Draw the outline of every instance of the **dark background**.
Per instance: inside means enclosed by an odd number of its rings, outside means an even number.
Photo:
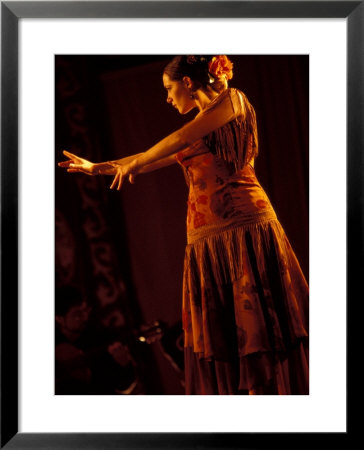
[[[79,288],[94,308],[94,320],[104,327],[120,331],[132,347],[142,333],[141,328],[158,320],[165,324],[165,336],[175,324],[179,330],[184,248],[186,243],[185,224],[187,189],[181,169],[176,165],[137,177],[135,185],[125,184],[121,192],[108,190],[112,177],[91,177],[81,174],[69,174],[59,167],[55,168],[56,224],[56,286],[71,284]],[[62,150],[66,149],[94,162],[116,159],[146,150],[163,137],[193,118],[194,112],[182,117],[166,101],[166,93],[162,84],[162,69],[171,58],[167,55],[143,56],[113,55],[109,56],[59,55],[55,58],[56,89],[55,94],[56,123],[55,162],[63,160]],[[308,225],[309,197],[308,193],[309,97],[309,57],[304,55],[228,55],[234,64],[234,76],[229,85],[243,90],[255,108],[257,115],[260,153],[256,161],[256,173],[272,202],[308,280]],[[172,365],[160,341],[137,346],[133,351],[143,374],[144,394],[183,394],[180,372]]]

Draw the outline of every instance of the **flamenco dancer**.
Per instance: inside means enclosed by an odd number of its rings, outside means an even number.
[[[114,175],[110,188],[120,190],[125,179],[133,183],[137,175],[155,170],[177,162],[182,168],[189,186],[187,225],[187,244],[185,253],[183,283],[183,318],[185,365],[185,394],[244,395],[308,395],[308,286],[293,250],[267,196],[256,177],[254,163],[258,153],[257,123],[254,109],[243,92],[227,86],[233,75],[233,64],[225,55],[211,56],[190,56],[175,56],[163,71],[163,83],[167,93],[167,101],[183,115],[197,107],[198,112],[194,119],[144,152],[118,160],[95,164],[64,150],[69,159],[58,164],[69,172],[81,172],[91,175]]]

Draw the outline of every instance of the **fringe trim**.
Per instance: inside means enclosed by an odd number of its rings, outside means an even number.
[[[277,217],[273,209],[267,210],[253,213],[249,215],[245,215],[239,220],[235,218],[229,220],[227,219],[222,220],[209,225],[204,225],[192,230],[188,230],[187,235],[187,240],[188,244],[193,244],[197,242],[202,239],[215,236],[215,235],[233,228],[242,227],[240,226],[257,225],[266,222],[270,220],[277,220]]]
[[[234,167],[235,172],[241,170],[251,159],[256,157],[258,153],[258,139],[256,117],[255,111],[244,95],[244,99],[245,115],[236,117],[235,119],[204,137],[205,144],[210,150],[214,154],[221,158]]]
[[[187,245],[185,256],[185,272],[190,277],[188,284],[195,292],[191,295],[197,295],[197,288],[201,282],[201,277],[210,277],[212,269],[212,275],[217,284],[221,285],[235,281],[243,276],[244,269],[243,256],[247,254],[245,233],[249,230],[254,238],[254,247],[257,254],[262,254],[263,246],[269,247],[269,230],[275,223],[279,224],[276,218],[272,218],[261,222],[256,222],[245,224],[235,224],[232,228],[222,230],[197,241],[195,243]]]

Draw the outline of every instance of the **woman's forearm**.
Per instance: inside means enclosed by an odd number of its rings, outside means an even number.
[[[172,164],[174,161],[173,155],[187,146],[185,142],[182,139],[178,130],[160,141],[148,150],[140,155],[135,160],[135,164],[138,173],[143,173],[148,170],[148,166],[152,167],[159,162],[165,161],[167,164],[166,165]]]
[[[147,173],[172,164],[175,162],[174,155],[179,151],[187,147],[187,144],[181,131],[185,128],[183,126],[182,129],[176,131],[160,141],[144,153],[135,154],[121,159],[95,165],[99,174],[108,174],[112,175],[116,174],[116,168],[112,164],[123,165],[132,164],[136,174]]]
[[[116,160],[99,163],[94,164],[95,169],[95,173],[102,175],[116,175],[116,165],[125,165],[130,163],[143,155],[143,152],[138,154],[130,155],[130,156]],[[161,168],[166,167],[176,162],[173,154],[167,157],[157,160],[152,163],[143,165],[138,172],[140,174],[144,173],[148,173]]]
[[[95,174],[102,175],[115,175],[116,173],[116,169],[115,165],[123,165],[131,163],[132,161],[142,155],[142,153],[138,153],[140,154],[136,154],[116,160],[108,161],[94,164],[94,168]]]
[[[129,164],[130,163],[135,159],[144,154],[142,153],[137,153],[139,154],[135,154],[116,160],[110,161],[110,163],[113,163],[121,165]]]

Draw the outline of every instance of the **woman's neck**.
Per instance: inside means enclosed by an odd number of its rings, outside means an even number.
[[[211,89],[211,91],[205,91],[201,89],[199,89],[194,93],[196,97],[195,100],[197,106],[199,110],[200,111],[204,110],[208,105],[212,101],[220,94]]]

